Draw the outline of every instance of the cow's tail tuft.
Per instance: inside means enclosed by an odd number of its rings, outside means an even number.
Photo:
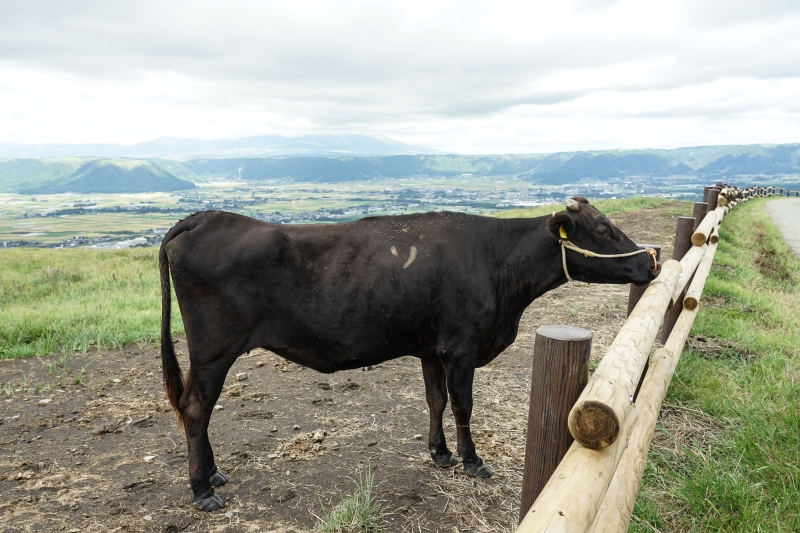
[[[179,363],[176,357],[170,329],[171,317],[171,294],[169,265],[166,250],[166,243],[175,235],[169,235],[164,238],[159,253],[159,265],[162,302],[161,333],[161,352],[163,385],[169,401],[177,416],[179,428],[183,426],[183,422],[179,402],[184,390],[184,381]]]

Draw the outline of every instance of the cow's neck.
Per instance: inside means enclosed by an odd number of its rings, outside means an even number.
[[[560,246],[546,230],[546,221],[548,216],[529,219],[516,219],[504,221],[508,223],[508,230],[502,233],[507,237],[496,242],[498,256],[501,260],[502,267],[498,271],[498,283],[511,292],[516,304],[526,307],[536,298],[567,282],[563,271]]]

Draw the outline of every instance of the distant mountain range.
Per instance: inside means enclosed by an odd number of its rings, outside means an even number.
[[[800,144],[782,145],[713,146],[662,150],[620,150],[547,154],[467,156],[446,154],[324,157],[291,157],[275,158],[253,157],[217,158],[208,157],[187,159],[143,158],[135,159],[86,157],[0,160],[0,191],[33,194],[64,192],[127,192],[170,191],[192,188],[195,184],[217,179],[249,181],[345,182],[386,178],[405,178],[417,176],[514,176],[547,186],[630,178],[646,178],[694,177],[707,181],[717,180],[750,181],[757,176],[800,175]]]
[[[110,158],[131,157],[146,158],[229,157],[256,157],[317,156],[336,157],[348,155],[373,156],[404,154],[430,154],[439,152],[429,148],[414,146],[387,139],[381,139],[365,135],[347,134],[329,134],[325,135],[308,135],[297,137],[271,136],[257,136],[238,139],[222,139],[208,140],[165,137],[132,145],[106,144],[34,144],[0,143],[0,157],[11,158],[105,157]]]

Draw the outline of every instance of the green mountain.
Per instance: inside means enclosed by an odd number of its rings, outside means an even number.
[[[344,182],[388,178],[404,178],[420,176],[453,176],[468,175],[483,176],[514,175],[536,183],[557,185],[631,177],[693,176],[705,180],[751,181],[755,176],[800,175],[800,144],[769,145],[691,147],[671,150],[616,150],[546,154],[500,155],[404,155],[361,157],[301,157],[273,158],[267,157],[199,158],[181,161],[161,159],[16,159],[0,161],[0,192],[43,193],[68,192],[135,192],[180,190],[194,187],[194,183],[218,179],[251,181]]]
[[[162,192],[195,188],[194,183],[180,179],[163,168],[149,161],[131,160],[103,160],[91,160],[82,165],[72,174],[28,188],[22,188],[18,191],[23,194],[42,194],[72,192],[77,193],[117,193]]]
[[[44,182],[57,180],[71,175],[87,161],[86,159],[74,158],[64,158],[62,159],[20,159],[0,160],[0,192],[16,192],[22,189],[34,188]]]
[[[564,161],[560,161],[550,165],[556,167],[551,170],[537,167],[525,175],[530,179],[541,183],[554,184],[564,184],[577,182],[586,179],[601,180],[620,177],[645,175],[655,177],[661,177],[675,175],[686,175],[694,173],[693,169],[683,162],[671,164],[667,158],[659,155],[644,153],[633,153],[625,155],[618,155],[606,153],[594,154],[578,154]]]
[[[535,168],[545,156],[541,155],[481,156],[437,155],[400,155],[381,157],[347,157],[334,159],[311,157],[276,159],[272,158],[198,159],[183,162],[183,166],[198,176],[208,178],[240,178],[252,181],[288,179],[305,182],[337,182],[363,180],[378,178],[401,178],[424,175],[439,176],[456,176],[464,174],[487,175],[499,175],[520,174]]]

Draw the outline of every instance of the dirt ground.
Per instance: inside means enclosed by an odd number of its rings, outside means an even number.
[[[513,531],[517,522],[527,416],[531,361],[536,328],[545,324],[570,324],[593,331],[593,358],[600,359],[625,319],[628,287],[571,283],[536,300],[523,316],[518,340],[491,364],[476,372],[473,429],[477,451],[497,475],[487,481],[467,477],[460,466],[445,471],[433,465],[426,450],[428,419],[420,362],[407,357],[364,369],[324,375],[285,361],[263,350],[241,357],[231,370],[211,424],[210,435],[219,467],[231,480],[217,491],[225,500],[227,508],[210,514],[192,509],[185,442],[162,392],[158,349],[139,346],[25,360],[0,360],[0,527],[0,531],[161,531],[299,532],[312,530],[323,512],[349,494],[368,467],[375,475],[375,492],[387,516],[387,531]],[[663,244],[662,257],[670,257],[676,215],[691,215],[689,206],[670,203],[656,209],[619,215],[612,218],[634,241]],[[455,448],[454,422],[447,412],[444,425],[451,449]],[[184,371],[188,366],[185,340],[176,344]]]

